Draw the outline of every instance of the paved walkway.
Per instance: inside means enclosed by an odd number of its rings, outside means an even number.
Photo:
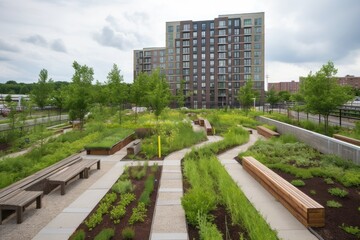
[[[253,130],[253,134],[250,135],[250,139],[248,143],[232,149],[222,154],[218,155],[218,159],[222,163],[229,174],[238,185],[255,208],[259,211],[270,226],[278,232],[278,237],[284,240],[317,240],[317,238],[312,234],[280,203],[250,175],[246,172],[238,162],[234,158],[241,152],[245,151],[261,137],[257,133],[257,131]]]
[[[181,166],[181,160],[185,155],[186,153],[191,151],[191,148],[186,148],[171,154],[164,159],[163,164],[162,173],[153,219],[150,240],[188,240],[187,223],[186,225],[185,213],[181,204],[181,198],[183,195],[183,188]],[[196,145],[195,147],[199,147],[212,142],[220,141],[222,138],[218,136],[208,136],[208,141]],[[201,129],[198,125],[193,125],[194,131],[200,131]]]

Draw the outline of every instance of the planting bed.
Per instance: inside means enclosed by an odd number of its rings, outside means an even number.
[[[360,228],[360,188],[350,187],[352,188],[347,188],[335,182],[331,184],[326,183],[323,178],[313,177],[314,178],[303,180],[306,185],[298,188],[319,203],[325,207],[325,227],[317,228],[312,228],[326,240],[335,240],[342,239],[353,240],[360,239],[360,234],[357,236],[347,233],[339,227],[343,224],[347,226],[351,226]],[[345,189],[348,191],[348,195],[342,198],[340,197],[331,195],[328,191],[329,188],[336,188]],[[296,178],[293,175],[282,172],[278,170],[273,170],[285,179],[290,182]],[[343,207],[335,208],[327,207],[327,201],[333,200],[341,204]]]
[[[107,146],[96,146],[96,142],[94,145],[90,145],[85,147],[86,150],[88,155],[109,155],[113,154],[121,149],[134,140],[134,133],[131,134],[117,142],[114,143],[114,144]]]
[[[114,237],[110,239],[122,239],[122,232],[125,228],[129,227],[134,230],[135,236],[133,239],[149,239],[150,233],[153,214],[155,205],[159,182],[161,175],[161,167],[159,166],[154,174],[153,166],[148,167],[145,175],[141,179],[137,179],[131,172],[135,169],[139,170],[143,167],[138,166],[134,167],[129,167],[119,179],[123,179],[128,172],[130,177],[127,179],[130,179],[134,190],[131,192],[136,195],[136,199],[126,206],[126,212],[124,216],[120,218],[120,222],[115,224],[113,219],[110,218],[110,213],[112,209],[119,204],[122,199],[123,194],[117,194],[117,198],[115,202],[109,207],[109,212],[103,215],[101,223],[96,226],[90,231],[87,225],[86,226],[86,221],[89,221],[89,216],[96,212],[100,204],[98,204],[81,225],[77,229],[73,236],[78,232],[82,230],[85,232],[85,239],[93,239],[103,230],[107,228],[114,229]],[[140,197],[144,191],[145,187],[145,180],[153,173],[155,177],[154,185],[154,189],[150,196],[150,202],[147,206],[147,210],[146,215],[143,222],[136,222],[133,224],[129,224],[129,221],[132,215],[134,209],[138,206]],[[110,188],[108,194],[114,192]]]

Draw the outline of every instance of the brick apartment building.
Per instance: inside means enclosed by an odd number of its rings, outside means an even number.
[[[282,82],[268,83],[268,90],[274,89],[274,90],[278,92],[283,91],[287,91],[291,93],[295,93],[299,91],[299,82],[292,81],[290,82]]]
[[[265,27],[264,20],[264,12],[253,13],[222,15],[212,20],[196,21],[184,21],[166,22],[166,48],[145,48],[141,50],[134,50],[134,80],[141,71],[150,72],[158,67],[165,74],[174,95],[180,87],[181,80],[185,81],[186,106],[192,108],[215,108],[227,106],[240,106],[236,99],[239,88],[252,78],[254,82],[254,88],[260,92],[261,99],[264,99],[264,31]]]

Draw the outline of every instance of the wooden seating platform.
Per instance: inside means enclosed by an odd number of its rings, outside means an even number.
[[[242,157],[242,165],[245,170],[250,174],[266,189],[304,225],[307,227],[323,227],[325,224],[325,211],[323,206],[318,203],[287,181],[258,161],[252,157]]]
[[[127,148],[127,155],[135,155],[139,153],[141,149],[141,141],[140,139],[136,139],[136,140],[132,142],[132,144],[128,147]]]
[[[211,135],[213,135],[213,129],[210,123],[207,119],[204,119],[204,127],[208,136]]]
[[[337,134],[333,134],[333,136],[334,138],[342,141],[347,142],[351,144],[358,145],[356,146],[360,146],[360,140],[356,139],[341,135]]]
[[[79,175],[81,179],[82,178],[88,178],[89,174],[89,171],[92,165],[97,164],[97,169],[100,169],[100,160],[98,159],[84,159],[80,161],[56,173],[48,178],[47,179],[49,184],[56,184],[61,186],[61,195],[65,195],[65,187],[69,181]]]
[[[258,134],[259,134],[265,137],[265,138],[278,137],[280,136],[280,134],[265,127],[261,126],[257,126],[257,128],[256,128],[258,132]]]
[[[2,210],[13,210],[16,212],[17,218],[17,222],[18,224],[22,223],[23,219],[23,213],[26,207],[36,201],[36,208],[41,208],[41,199],[42,201],[43,192],[41,191],[29,191],[18,189],[18,190],[13,192],[0,200],[0,224],[2,224]]]

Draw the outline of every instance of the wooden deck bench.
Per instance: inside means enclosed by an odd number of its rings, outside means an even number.
[[[207,135],[213,135],[213,129],[210,123],[207,119],[204,119],[204,125],[203,125],[206,131]]]
[[[259,134],[265,137],[266,138],[276,137],[280,136],[280,134],[265,127],[261,126],[257,126],[257,128],[256,128]]]
[[[74,164],[63,170],[58,172],[51,176],[47,179],[50,185],[51,184],[56,184],[61,186],[61,195],[65,195],[65,187],[69,181],[79,175],[80,178],[88,178],[89,174],[89,171],[92,165],[97,164],[97,169],[100,169],[100,160],[98,159],[83,159],[83,160]]]
[[[141,149],[141,141],[140,139],[136,139],[136,140],[132,142],[132,143],[127,149],[127,154],[130,155],[134,155],[138,154]]]
[[[204,126],[205,122],[205,119],[201,118],[198,119],[199,123],[200,126]]]
[[[333,134],[333,137],[336,139],[346,142],[359,146],[360,146],[360,140],[353,138],[345,136],[338,134]]]
[[[29,191],[18,189],[0,200],[0,224],[2,224],[2,210],[13,210],[16,212],[17,218],[17,222],[18,224],[22,223],[23,219],[23,213],[26,207],[36,201],[36,207],[37,209],[41,208],[41,202],[43,194],[43,192],[41,191]]]
[[[252,157],[242,157],[242,165],[245,170],[249,173],[266,189],[294,215],[301,223],[307,227],[323,227],[325,224],[325,212],[324,207],[305,194],[290,183],[258,161]]]

